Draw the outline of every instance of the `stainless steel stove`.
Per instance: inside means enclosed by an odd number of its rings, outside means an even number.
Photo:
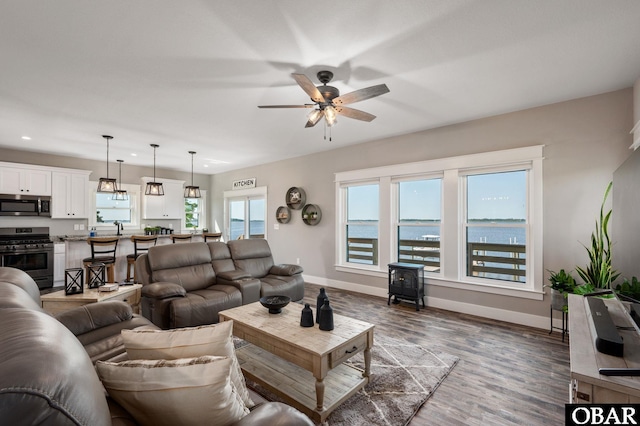
[[[18,228],[0,228],[0,265],[6,267],[12,267],[23,270],[29,274],[37,284],[40,289],[53,287],[54,244],[49,237],[49,227],[20,227]]]

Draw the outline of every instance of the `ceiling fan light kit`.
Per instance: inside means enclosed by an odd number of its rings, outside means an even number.
[[[310,97],[314,104],[294,105],[263,105],[258,108],[315,108],[307,117],[307,121],[305,127],[314,127],[324,116],[326,127],[333,127],[337,122],[337,115],[340,115],[357,120],[369,122],[376,118],[376,116],[356,109],[343,106],[349,104],[376,97],[389,92],[388,87],[384,84],[369,87],[353,91],[341,96],[339,90],[335,87],[327,85],[333,78],[333,72],[325,70],[317,72],[317,78],[323,84],[317,87],[305,74],[293,73],[292,76],[297,83]]]
[[[158,196],[164,196],[164,191],[163,184],[160,182],[156,182],[155,166],[156,162],[156,149],[160,146],[156,144],[150,144],[154,151],[153,168],[153,181],[147,183],[145,191],[145,195]]]
[[[109,178],[109,141],[114,137],[107,135],[101,136],[106,139],[107,145],[107,150],[106,173],[107,177],[100,177],[98,184],[97,192],[104,193],[114,193],[117,189],[116,179],[114,177],[113,179]]]

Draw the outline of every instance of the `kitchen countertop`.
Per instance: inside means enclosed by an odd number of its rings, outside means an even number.
[[[70,241],[68,242],[79,241],[85,241],[90,237],[87,235],[62,235],[58,236],[49,236],[53,242],[63,242]],[[119,236],[120,239],[130,239],[131,236],[136,235],[144,235],[144,233],[130,233]],[[116,234],[105,234],[99,233],[96,237],[116,237]],[[169,238],[173,234],[158,234],[157,237],[160,238]],[[195,236],[202,236],[201,232],[196,234],[192,234]]]

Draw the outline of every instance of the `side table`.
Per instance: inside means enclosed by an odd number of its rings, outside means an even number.
[[[564,342],[565,336],[568,332],[568,313],[564,310],[560,310],[554,309],[553,305],[550,305],[550,329],[549,334],[551,334],[554,329],[560,330],[562,334],[562,342]],[[562,316],[562,326],[561,328],[553,326],[553,314],[554,310],[561,312]]]
[[[55,314],[67,311],[76,307],[85,305],[91,303],[103,302],[109,300],[119,300],[127,302],[132,306],[134,313],[139,313],[139,308],[142,284],[120,286],[117,291],[107,292],[101,292],[96,289],[91,289],[85,288],[83,293],[69,295],[65,295],[65,291],[62,290],[40,296],[43,309],[51,314]]]

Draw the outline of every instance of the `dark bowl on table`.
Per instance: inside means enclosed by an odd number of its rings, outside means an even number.
[[[260,298],[260,303],[265,307],[269,309],[269,313],[274,314],[281,313],[283,307],[289,304],[291,300],[289,296],[267,296]]]

